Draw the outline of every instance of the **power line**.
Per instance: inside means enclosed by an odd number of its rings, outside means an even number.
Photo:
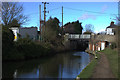
[[[37,12],[33,13],[30,13],[25,15],[30,15],[30,16],[34,14],[40,14]]]
[[[50,16],[50,15],[53,16],[57,15],[61,15],[63,13],[55,13],[51,14],[47,14]]]
[[[27,15],[38,14],[39,14],[39,12],[35,12],[33,13],[29,13],[25,15]],[[52,9],[48,10],[51,11],[52,11],[62,8],[60,7]],[[44,12],[43,11],[43,13],[44,13]]]
[[[62,8],[60,7],[52,9],[48,10],[50,11],[53,11],[54,10]]]
[[[85,10],[76,9],[65,7],[64,8],[73,10],[85,12],[95,13],[99,14],[103,14],[116,15],[120,15],[118,14],[106,13],[98,12]]]
[[[29,13],[25,15],[32,16],[36,14],[39,14],[39,12]],[[50,13],[50,11],[53,11],[57,9],[60,9],[60,7],[59,8],[54,8],[54,9],[49,10],[49,13]],[[41,12],[41,13],[44,13],[44,12]],[[57,12],[56,14],[58,14]],[[53,13],[52,15],[54,15]],[[62,14],[62,13],[61,13]],[[49,15],[49,14],[48,15]],[[51,15],[51,14],[50,14]],[[46,16],[47,16],[47,15]]]
[[[66,14],[66,16],[72,15],[76,15],[76,13],[71,13],[68,15],[67,15],[68,13],[63,13]],[[108,16],[110,15],[106,15],[100,14],[102,15],[93,15],[96,16]],[[61,12],[60,14],[62,14]],[[86,13],[86,15],[87,15],[87,14]],[[77,16],[78,16],[78,15],[77,14]]]

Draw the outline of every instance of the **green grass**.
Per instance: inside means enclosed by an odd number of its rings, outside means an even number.
[[[118,53],[117,50],[113,50],[114,49],[106,48],[105,50],[102,51],[99,51],[99,52],[102,52],[105,53],[106,56],[106,55],[110,64],[110,67],[114,75],[115,75],[116,78],[118,78],[119,77],[120,80],[120,75],[118,76]],[[98,61],[98,60],[100,58],[100,54],[97,54],[98,59],[95,59],[95,58],[83,69],[83,71],[77,76],[81,78],[91,78],[92,75],[93,74],[94,69]],[[119,74],[120,74],[120,73]]]
[[[78,77],[83,78],[91,78],[92,75],[95,67],[97,63],[99,58],[100,58],[100,54],[97,54],[98,59],[96,59],[94,58],[82,71],[78,76]]]
[[[120,80],[120,69],[118,69],[118,76],[119,80]],[[120,66],[120,61],[119,63],[120,57],[119,55],[118,59],[118,63],[119,61],[118,66]]]
[[[117,50],[109,49],[111,48],[107,48],[104,50],[100,52],[106,53],[105,54],[107,57],[110,64],[110,69],[111,67],[112,71],[116,78],[118,78],[118,54]],[[119,75],[119,77],[120,77],[120,76]]]

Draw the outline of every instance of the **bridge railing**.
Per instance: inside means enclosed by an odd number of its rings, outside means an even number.
[[[72,39],[90,39],[90,34],[80,34],[82,35],[78,34],[69,34],[69,37],[67,38]]]
[[[80,35],[80,38],[86,39],[90,39],[90,35],[88,34],[82,34],[84,35]]]

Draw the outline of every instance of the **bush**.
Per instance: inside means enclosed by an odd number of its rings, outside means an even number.
[[[3,59],[4,60],[21,60],[25,59],[38,58],[39,57],[53,55],[49,53],[52,51],[50,47],[48,49],[46,46],[46,48],[39,44],[37,44],[29,39],[30,38],[19,38],[18,41],[14,42],[14,44],[13,49],[12,47],[10,51],[7,51],[7,54],[4,54]]]
[[[8,54],[9,56],[9,51],[10,53],[13,48],[14,42],[13,43],[14,37],[14,35],[12,31],[8,28],[4,26],[2,28],[2,54],[3,60]]]
[[[15,46],[17,49],[18,53],[22,53],[26,59],[30,58],[34,58],[43,56],[48,55],[49,51],[50,53],[49,49],[44,47],[39,44],[37,44],[33,42],[28,38],[24,38],[22,39],[20,38],[16,43],[15,41]]]
[[[110,48],[113,49],[117,47],[116,43],[114,41],[112,44],[111,42]]]

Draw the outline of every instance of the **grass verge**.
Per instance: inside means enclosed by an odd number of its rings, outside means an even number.
[[[109,49],[111,48],[107,48],[104,50],[100,52],[106,53],[105,54],[107,57],[110,64],[110,69],[111,67],[112,71],[116,78],[118,78],[118,54],[117,50]],[[120,76],[119,75],[119,77],[120,77]]]
[[[95,67],[97,63],[100,58],[100,54],[98,54],[100,53],[96,54],[98,58],[99,59],[96,59],[94,58],[82,71],[77,77],[84,78],[90,78],[91,77]]]

